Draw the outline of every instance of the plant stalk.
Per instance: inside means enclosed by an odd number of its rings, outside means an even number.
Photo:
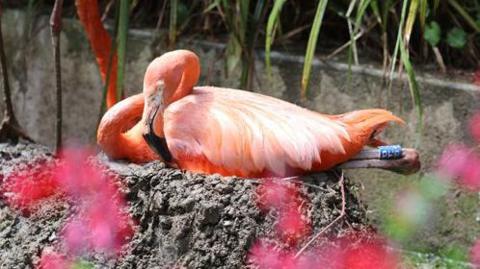
[[[61,148],[62,144],[62,95],[61,72],[60,47],[60,34],[62,27],[61,15],[62,15],[63,0],[55,0],[55,2],[50,19],[50,23],[51,31],[54,60],[55,61],[54,66],[56,81],[56,145],[55,147],[57,154]]]
[[[126,48],[127,44],[128,32],[129,14],[130,0],[120,0],[120,10],[118,23],[117,44],[118,65],[117,68],[117,100],[121,100],[123,96],[124,80],[125,75],[126,55]]]

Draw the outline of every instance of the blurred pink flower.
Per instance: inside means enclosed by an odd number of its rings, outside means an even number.
[[[479,143],[480,143],[480,112],[476,112],[470,120],[469,125],[470,132],[475,140]],[[480,87],[480,70],[478,73],[478,84]]]
[[[65,241],[70,251],[74,253],[78,253],[84,251],[101,251],[107,253],[114,254],[118,252],[126,241],[127,238],[132,236],[133,232],[133,221],[129,215],[125,213],[127,208],[124,200],[115,183],[115,179],[104,174],[99,167],[87,162],[89,155],[87,151],[70,150],[63,153],[65,161],[57,171],[57,177],[61,178],[61,182],[67,193],[74,198],[80,209],[77,216],[68,223],[64,229],[64,233]]]
[[[471,190],[480,190],[480,159],[478,155],[470,149],[463,145],[451,145],[446,148],[439,159],[438,166],[438,171],[441,175],[457,179],[457,183]]]
[[[61,193],[57,179],[52,174],[47,167],[39,167],[41,168],[31,171],[23,171],[15,172],[7,178],[0,188],[0,192],[8,204],[13,208],[18,209],[25,213],[27,213],[42,200],[52,196],[52,195]]]
[[[479,67],[476,72],[475,72],[473,81],[474,83],[475,84],[480,86],[480,67]]]
[[[77,210],[76,215],[71,217],[62,230],[63,238],[68,250],[67,254],[79,254],[85,251],[100,251],[110,254],[117,254],[121,248],[133,234],[133,220],[127,212],[127,206],[115,178],[105,173],[103,168],[89,160],[92,155],[90,151],[82,149],[70,149],[62,151],[60,158],[54,165],[36,167],[35,174],[26,172],[11,175],[2,185],[1,192],[11,206],[23,210],[28,209],[43,199],[56,194],[65,194],[69,202],[74,203]],[[60,256],[46,253],[45,260],[41,265],[60,264]]]
[[[293,183],[280,179],[265,179],[257,189],[257,204],[262,211],[276,210],[278,213],[278,218],[275,227],[276,233],[280,240],[289,245],[294,245],[306,237],[310,232],[310,222],[307,217],[303,215],[304,208],[307,203],[300,193],[297,185]]]
[[[296,249],[289,249],[285,250],[260,240],[251,249],[248,256],[248,262],[260,269],[266,268],[293,269],[368,269],[372,268],[379,269],[394,269],[400,267],[399,258],[396,252],[389,249],[386,241],[371,234],[363,233],[357,233],[341,238],[335,239],[325,246],[315,248],[306,252],[295,258]]]
[[[293,269],[298,268],[296,265],[295,252],[291,251],[282,250],[276,247],[272,244],[260,240],[253,245],[248,255],[248,262],[254,265],[259,269]]]
[[[91,156],[93,156],[92,152],[87,149],[67,148],[60,153],[61,161],[54,171],[56,177],[63,190],[69,194],[72,198],[80,197],[81,200],[88,199],[88,196],[100,193],[112,192],[115,188],[111,186],[113,183],[113,179],[105,174],[103,167],[94,164],[88,161]]]
[[[268,211],[273,209],[280,210],[285,207],[291,207],[300,206],[302,202],[302,199],[298,190],[298,188],[295,184],[284,181],[280,179],[264,179],[261,185],[257,187],[257,204],[262,211]]]
[[[375,241],[371,242],[364,242],[359,245],[347,251],[344,255],[344,264],[343,268],[347,269],[368,269],[372,268],[381,269],[394,269],[399,267],[398,257],[393,253],[387,249],[385,243],[376,239]]]
[[[39,263],[37,264],[37,268],[40,269],[68,269],[73,267],[73,263],[65,257],[65,256],[52,251],[45,251],[45,249],[42,253]]]
[[[480,267],[480,239],[477,239],[477,240],[472,247],[470,251],[470,262],[476,267],[474,268]]]
[[[279,236],[281,240],[289,245],[294,245],[298,242],[307,237],[311,233],[310,221],[301,213],[299,208],[289,207],[280,211],[278,219],[275,228],[276,232]]]

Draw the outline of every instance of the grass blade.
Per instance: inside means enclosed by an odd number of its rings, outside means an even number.
[[[418,116],[416,146],[420,144],[421,140],[421,136],[423,129],[423,107],[418,84],[416,78],[414,70],[410,60],[408,52],[405,45],[401,39],[400,44],[400,51],[401,59],[407,73],[410,92],[412,98],[412,102],[414,106]]]
[[[419,15],[420,24],[422,29],[422,31],[425,27],[425,23],[427,14],[428,6],[428,1],[426,0],[420,0]]]
[[[407,18],[405,26],[404,33],[405,44],[408,49],[409,46],[409,42],[414,23],[417,15],[417,12],[419,4],[419,0],[412,0],[410,4],[409,12]]]
[[[409,1],[408,0],[404,0],[403,2],[401,14],[400,21],[398,29],[397,37],[395,45],[394,52],[392,58],[391,68],[389,78],[389,88],[391,87],[391,83],[393,79],[393,75],[395,70],[396,62],[400,45],[402,41],[402,31],[405,19],[407,6]]]
[[[356,37],[359,31],[361,23],[361,21],[364,17],[365,12],[371,1],[372,0],[361,0],[358,5],[357,11],[355,19],[353,31],[351,28],[351,23],[350,19],[348,17],[350,39],[350,46],[348,54],[349,75],[348,77],[349,83],[350,85],[351,78],[351,74],[352,56],[355,63],[357,65],[359,64],[359,60],[356,42]],[[355,3],[355,0],[350,3]],[[349,17],[349,13],[347,12],[348,16]],[[350,11],[350,6],[349,9]]]
[[[268,76],[271,76],[271,61],[270,56],[271,50],[271,46],[273,42],[274,33],[276,29],[278,22],[279,17],[283,6],[286,0],[275,0],[274,4],[269,16],[266,29],[265,52],[265,63]]]
[[[129,9],[130,5],[130,0],[120,0],[120,9],[118,25],[117,46],[118,61],[117,82],[117,90],[116,94],[117,96],[117,100],[121,100],[123,95],[124,78],[125,74],[126,54],[126,49],[128,34]]]
[[[325,12],[327,4],[328,4],[328,0],[320,0],[318,4],[314,20],[310,34],[306,50],[305,59],[302,76],[301,87],[301,97],[306,98],[309,80],[310,78],[311,68],[318,37],[323,19],[323,16]]]

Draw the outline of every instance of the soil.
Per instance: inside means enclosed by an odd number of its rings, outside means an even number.
[[[130,212],[137,221],[137,225],[134,236],[124,248],[122,255],[115,259],[96,254],[83,258],[93,264],[95,268],[243,268],[247,266],[246,257],[250,248],[257,238],[266,238],[274,239],[273,227],[277,217],[274,213],[266,214],[261,212],[256,205],[256,191],[259,181],[229,177],[225,178],[218,175],[203,175],[165,167],[164,163],[154,162],[142,166],[139,165],[108,161],[101,153],[97,158],[113,173],[117,174],[125,184],[124,191],[129,204]],[[48,248],[58,248],[59,232],[72,210],[68,203],[53,198],[44,201],[32,214],[21,214],[9,207],[0,199],[0,268],[34,268],[43,249]],[[323,173],[302,178],[307,184],[299,184],[302,195],[309,201],[308,212],[315,232],[327,225],[340,214],[341,196],[338,184],[338,178],[332,173]],[[33,163],[47,162],[53,158],[46,147],[33,144],[20,143],[16,145],[0,144],[0,183],[4,182],[13,170],[35,169]],[[367,228],[364,208],[356,197],[355,187],[345,178],[347,215],[327,233],[332,236]]]

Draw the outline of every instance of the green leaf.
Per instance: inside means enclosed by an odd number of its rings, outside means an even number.
[[[461,49],[464,47],[467,41],[467,35],[463,29],[456,27],[454,27],[448,32],[447,37],[447,41],[448,45],[454,48]]]
[[[419,0],[412,0],[410,3],[410,5],[408,14],[405,26],[404,34],[405,42],[407,46],[408,47],[411,34],[416,17],[417,12],[419,4],[420,4]]]
[[[437,46],[438,42],[439,43],[441,36],[441,29],[438,23],[434,21],[432,21],[426,26],[424,34],[424,39],[433,47]]]

